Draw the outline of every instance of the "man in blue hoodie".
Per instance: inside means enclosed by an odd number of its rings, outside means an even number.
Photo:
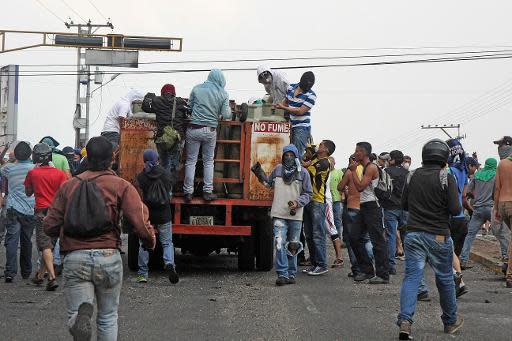
[[[259,164],[253,167],[256,174],[260,173],[259,178],[266,186],[274,189],[274,194],[271,214],[273,221],[276,250],[275,266],[278,277],[276,281],[276,286],[282,286],[288,284],[294,284],[297,271],[297,254],[302,251],[303,246],[300,240],[304,207],[310,202],[312,194],[312,187],[309,174],[307,170],[300,165],[298,149],[292,144],[283,147],[282,163],[277,165],[272,172],[269,178],[264,175]]]
[[[185,199],[188,203],[192,200],[194,185],[195,170],[199,151],[201,147],[204,171],[203,182],[203,199],[209,201],[216,199],[216,196],[213,191],[214,155],[217,133],[216,129],[220,118],[228,119],[231,118],[231,110],[229,106],[229,96],[225,89],[226,82],[223,73],[217,69],[213,69],[209,74],[206,82],[194,87],[189,98],[189,106],[192,111],[192,117],[186,133],[186,154],[184,188]]]

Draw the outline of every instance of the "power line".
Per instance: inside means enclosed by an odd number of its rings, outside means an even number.
[[[86,20],[76,11],[69,5],[68,4],[65,0],[61,0],[62,3],[76,15],[84,22],[87,22],[87,20]]]
[[[51,10],[45,5],[44,4],[44,3],[39,0],[34,0],[38,3],[51,14],[55,17],[60,21],[65,22],[65,20],[64,20],[57,15],[56,13]]]
[[[88,0],[88,1],[92,6],[98,13],[98,15],[99,13],[101,17],[102,16],[105,21],[109,21],[110,20],[106,18],[98,8],[92,1],[93,0]]]

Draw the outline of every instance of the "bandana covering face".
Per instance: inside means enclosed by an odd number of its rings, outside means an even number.
[[[493,158],[490,158],[486,160],[484,168],[476,173],[475,174],[474,179],[486,182],[490,180],[495,177],[496,173],[497,164],[497,160]]]
[[[498,148],[498,152],[500,159],[501,160],[509,157],[512,156],[512,146],[506,145],[505,145]]]
[[[282,159],[283,171],[282,175],[284,182],[288,184],[292,181],[295,174],[299,168],[300,163],[297,156],[298,154],[298,150],[294,145],[290,144],[290,145],[283,147],[283,155]],[[291,157],[284,155],[288,152],[291,152],[295,155]]]
[[[144,172],[147,173],[151,172],[153,168],[157,165],[158,160],[158,156],[157,152],[151,149],[146,149],[148,150],[145,150],[143,155],[144,165]]]

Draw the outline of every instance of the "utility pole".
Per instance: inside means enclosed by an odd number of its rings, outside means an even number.
[[[462,124],[448,124],[446,125],[423,125],[422,124],[421,129],[439,129],[445,133],[450,139],[455,139],[460,140],[465,138],[465,136],[462,136],[460,131],[461,125]],[[457,129],[457,136],[453,137],[448,133],[447,129]]]
[[[90,91],[90,65],[85,63],[85,53],[82,53],[82,47],[77,47],[77,83],[76,106],[73,122],[73,127],[75,130],[75,146],[83,146],[88,141],[89,137],[90,105],[91,92]],[[91,36],[93,27],[98,29],[106,27],[113,29],[115,28],[111,22],[107,22],[107,24],[92,24],[90,20],[85,24],[76,24],[71,21],[64,24],[69,29],[73,27],[77,28],[79,36]],[[85,82],[86,90],[84,99],[81,95],[82,91],[81,90],[83,84],[82,79],[85,75]],[[85,119],[82,115],[82,103],[85,102]],[[82,137],[81,130],[85,128],[85,133]]]

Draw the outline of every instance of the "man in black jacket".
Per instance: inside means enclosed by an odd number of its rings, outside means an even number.
[[[447,163],[450,149],[444,141],[435,138],[425,144],[422,151],[423,166],[408,176],[402,197],[402,203],[403,209],[409,212],[407,223],[407,229],[404,240],[404,245],[406,260],[406,268],[400,296],[400,311],[397,322],[400,328],[399,340],[410,340],[412,319],[416,308],[418,290],[424,274],[425,266],[428,262],[434,271],[440,298],[440,302],[443,313],[441,317],[444,325],[444,333],[454,334],[463,325],[463,317],[457,314],[457,308],[452,266],[454,245],[450,235],[450,216],[458,214],[461,210],[456,181],[453,175],[448,173],[445,167]]]
[[[401,199],[404,186],[409,171],[402,167],[403,157],[403,152],[396,150],[394,150],[389,153],[389,166],[383,170],[388,173],[392,179],[393,189],[391,197],[387,200],[382,200],[381,205],[384,210],[384,221],[388,243],[389,271],[391,275],[396,275],[396,263],[395,258],[397,246],[397,228],[406,224],[406,213],[402,210],[401,203]]]
[[[161,90],[161,96],[157,96],[153,93],[148,93],[144,98],[142,109],[148,113],[156,113],[156,118],[157,130],[155,136],[156,139],[162,136],[166,126],[172,126],[179,134],[181,138],[172,149],[168,150],[163,148],[157,144],[157,149],[160,161],[162,167],[169,171],[174,175],[179,166],[181,155],[183,148],[183,143],[185,140],[186,120],[186,116],[189,111],[186,101],[176,95],[175,87],[171,84],[165,84]],[[173,117],[173,106],[176,105]]]

